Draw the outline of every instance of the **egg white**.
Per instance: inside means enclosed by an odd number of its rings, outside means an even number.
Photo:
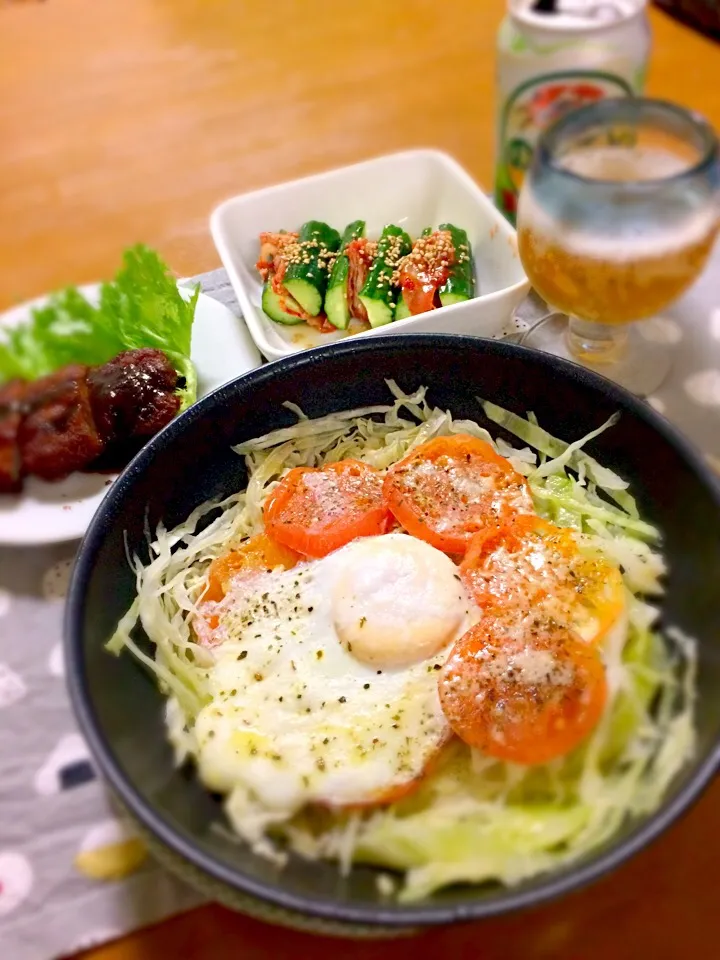
[[[451,645],[480,615],[468,599],[452,562],[443,554],[403,533],[357,541],[320,560],[299,564],[296,568],[238,579],[217,611],[221,620],[209,678],[212,700],[198,715],[195,726],[199,775],[208,788],[232,795],[228,805],[234,825],[244,836],[260,835],[269,822],[285,820],[309,802],[338,807],[378,802],[388,791],[419,778],[451,733],[436,690],[438,673]],[[367,627],[389,635],[409,619],[422,627],[428,617],[441,628],[442,646],[428,656],[427,632],[415,658],[406,652],[402,666],[360,661],[336,627],[343,614],[358,616],[357,631],[364,617]],[[393,595],[398,596],[397,617],[390,625],[378,621]],[[372,590],[382,594],[380,605],[372,610]],[[383,576],[364,575],[371,567],[385,571]],[[412,629],[404,633],[406,643],[412,642]],[[348,596],[348,583],[358,585]],[[425,551],[438,555],[437,564]]]

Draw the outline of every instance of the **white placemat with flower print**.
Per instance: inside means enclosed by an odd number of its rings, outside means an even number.
[[[49,547],[0,550],[0,957],[10,960],[50,960],[117,937],[201,903],[200,896],[169,875],[150,858],[141,842],[114,808],[95,773],[85,745],[76,728],[65,692],[61,636],[63,598],[77,543]],[[675,349],[675,364],[670,378],[649,402],[683,430],[720,466],[720,244],[707,271],[691,292],[663,316],[644,325],[644,335],[671,343]],[[204,291],[240,313],[234,295],[223,270],[200,277]],[[518,312],[530,323],[542,310],[532,298]]]

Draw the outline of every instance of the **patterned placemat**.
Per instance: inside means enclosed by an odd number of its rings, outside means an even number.
[[[201,898],[158,866],[109,800],[94,771],[85,745],[76,728],[65,692],[61,646],[62,605],[76,543],[40,548],[0,550],[0,959],[5,960],[50,960],[120,936],[201,903]],[[672,376],[650,402],[689,434],[707,454],[720,459],[720,245],[707,272],[690,293],[663,317],[646,326],[646,335],[674,344],[676,355]],[[198,277],[205,292],[240,313],[223,270]],[[538,301],[530,298],[518,313],[526,324],[545,311]]]

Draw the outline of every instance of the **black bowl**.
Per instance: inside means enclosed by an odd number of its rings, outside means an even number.
[[[218,900],[270,919],[326,932],[369,934],[483,917],[533,904],[576,888],[614,867],[660,834],[698,795],[714,773],[720,754],[720,492],[705,463],[670,425],[645,404],[604,379],[557,358],[507,344],[459,336],[411,335],[357,339],[305,352],[260,368],[203,399],[150,442],[113,486],[94,519],[82,545],[72,579],[65,628],[70,693],[77,717],[99,768],[120,800],[165,860]],[[335,865],[293,859],[283,871],[257,857],[216,827],[224,822],[220,804],[186,771],[176,771],[163,727],[163,699],[145,672],[127,655],[116,660],[102,647],[133,598],[134,580],[126,560],[125,537],[131,551],[144,551],[146,523],[175,525],[203,501],[241,489],[246,481],[243,459],[231,452],[230,445],[295,421],[281,402],[292,399],[311,416],[389,400],[384,378],[394,378],[406,391],[427,384],[431,402],[461,417],[484,421],[478,395],[522,413],[533,409],[544,427],[561,438],[576,439],[621,410],[620,424],[595,440],[589,450],[631,483],[644,517],[661,528],[670,569],[662,617],[699,640],[698,754],[673,783],[659,811],[640,822],[628,823],[605,848],[571,868],[531,880],[509,890],[495,885],[455,887],[412,905],[396,905],[379,896],[372,868],[356,868],[348,879],[340,879]]]

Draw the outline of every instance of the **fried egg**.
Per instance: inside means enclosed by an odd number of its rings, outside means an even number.
[[[479,618],[480,612],[469,600],[453,561],[430,545],[400,532],[357,540],[322,559],[299,564],[293,568],[236,578],[224,600],[212,606],[218,622],[209,679],[212,700],[198,715],[195,726],[200,777],[209,788],[230,795],[228,806],[235,827],[250,840],[274,820],[282,822],[309,802],[335,808],[376,804],[399,799],[414,787],[452,733],[440,705],[437,677],[451,644]]]

